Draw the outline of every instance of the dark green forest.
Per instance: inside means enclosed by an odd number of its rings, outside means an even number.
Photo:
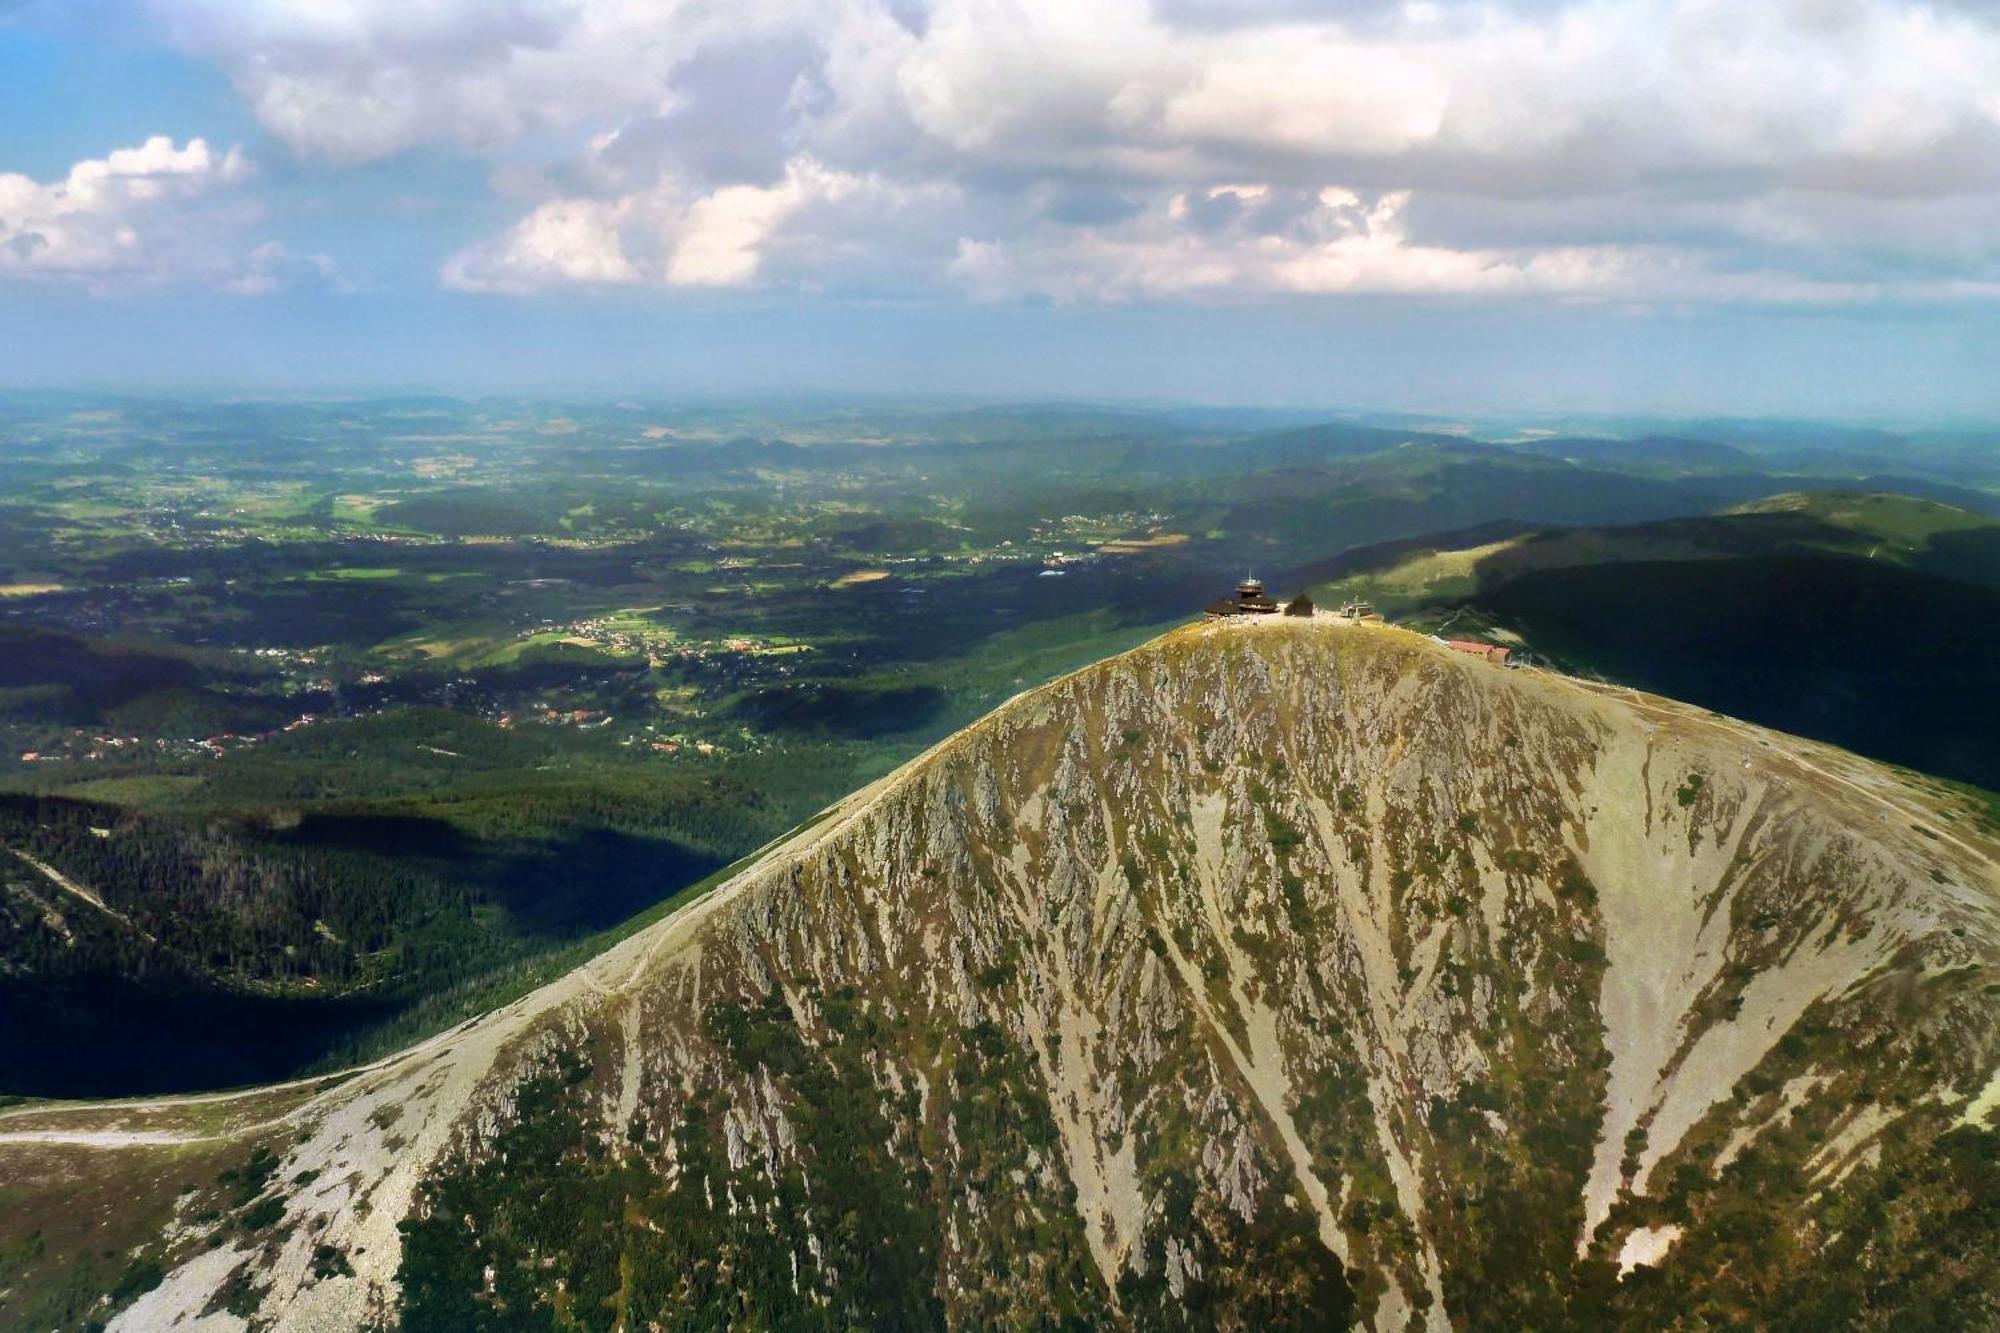
[[[0,1083],[7,1091],[72,1096],[257,1082],[378,1053],[420,1021],[441,1026],[476,1011],[523,968],[628,921],[806,816],[829,778],[803,767],[752,781],[749,774],[713,772],[660,778],[585,778],[460,794],[451,799],[279,808],[258,813],[139,812],[127,807],[50,796],[0,795],[0,923],[5,923],[6,969],[0,980]],[[97,894],[109,912],[64,891],[25,856]],[[92,1060],[75,1058],[80,1043],[91,1043]]]
[[[1619,681],[1910,767],[1988,788],[2000,788],[2000,711],[1990,705],[2000,684],[2000,591],[1861,560],[1794,556],[1747,563],[1724,560],[1625,562],[1525,573],[1477,596],[1474,606],[1525,634],[1538,650]]]

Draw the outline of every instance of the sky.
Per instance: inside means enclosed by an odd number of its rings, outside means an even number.
[[[790,388],[1467,411],[1527,409],[2000,419],[2000,4],[1906,0],[491,0],[0,0],[0,386],[247,391],[734,392]]]

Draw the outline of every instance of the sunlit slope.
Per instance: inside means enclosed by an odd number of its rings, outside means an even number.
[[[1995,1314],[1994,1107],[2000,1100],[2000,897],[1995,842],[1949,794],[1845,753],[1652,698],[1474,662],[1401,630],[1323,620],[1193,626],[1021,697],[830,813],[702,900],[550,987],[344,1082],[194,1104],[19,1111],[0,1121],[0,1173],[23,1204],[0,1223],[7,1319],[53,1325],[117,1285],[117,1328],[234,1309],[284,1327],[562,1325],[977,1326],[1046,1320],[1104,1326],[1629,1327]],[[77,1249],[127,1251],[107,1270],[13,1233],[85,1196],[106,1223]]]
[[[1781,493],[1742,504],[1721,514],[1619,526],[1537,529],[1522,523],[1494,523],[1484,529],[1363,548],[1328,561],[1313,594],[1325,603],[1368,598],[1392,612],[1445,605],[1527,574],[1601,564],[1826,556],[1866,558],[1965,582],[2000,584],[2000,521],[1961,507],[1906,495],[1831,491]]]

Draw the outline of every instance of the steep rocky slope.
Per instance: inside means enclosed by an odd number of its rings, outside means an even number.
[[[1659,699],[1487,666],[1399,630],[1327,620],[1195,626],[1022,697],[804,829],[698,903],[518,1003],[347,1078],[207,1100],[21,1109],[0,1117],[0,1174],[17,1220],[0,1227],[0,1322],[108,1317],[113,1327],[644,1326],[1701,1327],[1735,1318],[1803,1327],[2000,1319],[1995,1110],[2000,1103],[2000,851],[1969,808],[1925,780]],[[83,1209],[95,1219],[75,1238],[56,1220]]]

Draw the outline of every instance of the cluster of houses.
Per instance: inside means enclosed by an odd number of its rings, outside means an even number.
[[[608,725],[615,719],[603,710],[580,707],[563,709],[548,705],[539,705],[521,709],[507,709],[492,719],[502,729],[510,729],[523,724],[568,725],[584,730],[596,729]]]
[[[228,751],[249,748],[285,733],[295,732],[319,722],[320,714],[304,713],[277,729],[251,733],[222,732],[204,737],[155,737],[149,742],[138,736],[114,736],[88,733],[79,728],[52,742],[50,748],[21,751],[18,760],[24,764],[47,764],[79,760],[93,762],[123,757],[135,757],[147,750],[172,755],[219,757]]]

